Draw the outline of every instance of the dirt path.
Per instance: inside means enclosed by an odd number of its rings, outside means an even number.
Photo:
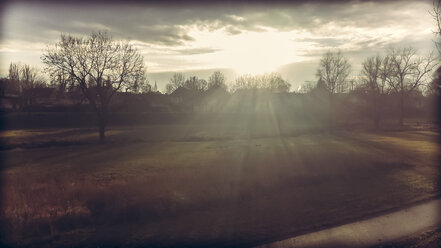
[[[410,207],[391,213],[369,219],[315,232],[260,246],[263,248],[276,248],[299,247],[305,248],[318,247],[366,247],[378,245],[406,238],[410,235],[441,226],[441,199],[436,199],[414,206]]]

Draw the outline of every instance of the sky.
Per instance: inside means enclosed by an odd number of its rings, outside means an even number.
[[[114,1],[110,3],[99,2],[91,3],[82,2],[74,4],[49,1],[45,2],[11,1],[3,4],[1,9],[0,54],[0,76],[6,76],[10,62],[20,62],[44,69],[40,57],[46,47],[55,44],[60,38],[61,33],[77,36],[85,36],[95,31],[102,30],[108,31],[114,39],[125,40],[137,47],[143,56],[147,71],[147,77],[152,84],[156,81],[160,90],[164,88],[173,72],[183,72],[186,76],[195,75],[206,79],[213,71],[222,70],[230,83],[239,75],[278,72],[290,82],[295,90],[306,81],[317,80],[315,74],[320,58],[325,52],[339,50],[348,57],[352,67],[352,76],[358,76],[363,61],[366,57],[383,53],[387,47],[398,47],[413,46],[423,55],[433,50],[435,22],[429,12],[432,7],[432,1],[323,1],[302,1],[270,3],[266,2],[219,2],[208,4],[193,2],[176,2],[167,4],[131,2],[125,4]]]

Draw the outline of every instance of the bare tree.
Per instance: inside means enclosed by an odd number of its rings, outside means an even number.
[[[185,81],[183,87],[190,90],[199,91],[205,91],[207,88],[207,81],[203,79],[199,79],[197,76],[193,76],[191,77],[190,77],[186,80]]]
[[[144,78],[145,72],[143,57],[134,47],[127,42],[113,40],[107,32],[99,32],[93,33],[87,37],[74,37],[70,35],[61,35],[61,40],[52,47],[48,47],[41,58],[47,69],[51,75],[55,75],[59,73],[65,75],[77,85],[93,107],[96,113],[100,140],[104,142],[105,136],[105,129],[107,125],[109,104],[114,94],[123,88],[131,88],[138,82]]]
[[[235,83],[232,86],[232,90],[233,92],[239,90],[247,90],[260,88],[259,83],[256,76],[248,75],[242,75],[235,79]]]
[[[362,65],[361,78],[363,85],[367,92],[369,105],[371,106],[372,116],[376,130],[379,128],[380,120],[382,115],[384,104],[384,100],[385,96],[389,91],[388,83],[387,82],[390,78],[392,74],[392,65],[390,62],[390,57],[384,57],[384,58],[378,55],[376,56],[370,57],[365,60]]]
[[[429,96],[433,96],[438,97],[441,101],[440,96],[441,98],[441,67],[437,67],[439,68],[434,72],[433,77],[433,78],[429,84],[428,86],[428,90],[427,92]]]
[[[10,80],[20,81],[20,64],[16,63],[10,63],[9,70],[9,76],[8,76]]]
[[[61,72],[57,72],[56,74],[50,75],[50,84],[52,87],[56,87],[59,95],[64,95],[68,89],[72,87],[73,86],[73,82],[69,80],[69,76]]]
[[[166,86],[166,91],[169,95],[170,94],[176,90],[178,88],[183,86],[185,82],[185,76],[181,73],[174,73],[172,77],[170,78],[169,82]]]
[[[433,9],[431,13],[436,22],[436,29],[434,32],[436,36],[435,44],[440,55],[441,53],[441,4],[441,0],[434,0],[433,3]],[[430,94],[438,97],[439,101],[441,101],[441,97],[440,99],[439,96],[441,96],[441,67],[438,67],[438,68],[434,74],[433,80],[430,83],[429,88],[428,86],[429,94]]]
[[[142,93],[157,92],[157,90],[154,90],[150,84],[148,80],[146,80],[142,82],[138,85],[138,89],[134,92],[137,93]]]
[[[225,78],[225,77],[222,72],[218,71],[216,71],[209,77],[208,81],[208,85],[207,88],[210,89],[214,89],[221,88],[226,89]]]
[[[437,39],[435,42],[435,44],[437,48],[439,53],[441,54],[441,44],[440,40],[441,36],[441,0],[434,0],[433,3],[433,8],[431,13],[436,22],[436,29],[434,32],[436,35]]]
[[[351,67],[347,58],[343,56],[341,52],[339,51],[335,53],[331,52],[327,52],[324,56],[320,61],[319,67],[316,76],[323,79],[327,88],[332,95],[338,93],[342,93],[345,89],[346,80],[349,75]]]
[[[179,88],[184,88],[189,90],[198,91],[204,91],[207,89],[207,85],[208,85],[207,81],[203,79],[200,79],[196,76],[192,76],[186,79],[185,78],[183,74],[179,73],[175,73],[172,77],[169,82],[166,86],[166,91],[169,95],[175,91]]]
[[[14,83],[16,91],[20,94],[20,108],[25,106],[34,104],[35,93],[35,89],[44,85],[44,81],[37,69],[30,66],[26,64],[11,63],[9,69],[9,79]]]
[[[32,68],[28,65],[23,65],[21,69],[21,82],[22,94],[25,106],[26,105],[32,105],[34,102],[34,97],[35,90],[33,90],[42,84],[41,80],[38,79],[37,70],[34,68]]]
[[[233,91],[238,90],[264,89],[265,89],[271,92],[288,92],[291,86],[289,82],[282,78],[281,74],[275,73],[268,73],[270,74],[254,75],[244,75],[236,78],[235,83],[232,87],[233,87]]]
[[[12,81],[15,87],[14,88],[15,91],[20,93],[21,91],[20,78],[21,80],[20,74],[21,76],[20,70],[21,72],[20,65],[16,63],[11,63],[9,69],[9,74],[8,79]]]
[[[343,56],[340,51],[334,53],[332,52],[328,52],[324,55],[320,61],[319,67],[317,71],[316,76],[322,80],[323,80],[325,86],[329,93],[329,119],[328,117],[330,131],[332,131],[333,122],[334,100],[335,94],[344,92],[346,88],[346,80],[350,73],[351,67],[347,58]]]
[[[279,93],[284,92],[289,92],[291,85],[287,80],[283,79],[281,75],[277,73],[271,73],[269,74],[264,74],[262,78],[265,84],[266,88],[270,89],[271,92]]]
[[[125,92],[142,93],[147,93],[151,91],[152,91],[152,87],[147,79],[143,74],[142,76],[134,78],[134,80],[132,84],[128,85],[125,88]]]
[[[425,57],[418,56],[415,49],[411,47],[398,49],[394,48],[388,49],[388,55],[390,58],[392,69],[392,73],[388,82],[391,88],[399,95],[400,103],[399,124],[403,126],[405,107],[405,101],[409,94],[416,90],[421,86],[425,85],[429,79],[430,73],[435,67],[437,64],[434,54],[432,53]]]

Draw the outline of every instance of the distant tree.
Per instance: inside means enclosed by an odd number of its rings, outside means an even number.
[[[431,13],[436,22],[436,28],[434,32],[436,35],[437,41],[436,39],[435,44],[437,48],[439,53],[441,54],[441,40],[440,42],[441,34],[441,0],[434,0],[433,3],[433,9]]]
[[[281,75],[277,73],[269,73],[271,74],[267,74],[263,75],[263,81],[265,84],[265,88],[267,88],[271,90],[271,92],[281,93],[282,92],[288,92],[290,89],[291,85],[287,80],[283,79]]]
[[[346,80],[350,73],[351,67],[347,58],[343,56],[340,51],[334,53],[329,51],[324,55],[320,61],[316,76],[322,80],[325,87],[329,93],[329,119],[328,117],[330,131],[332,131],[333,122],[334,100],[335,94],[344,92],[346,89]]]
[[[251,75],[242,75],[235,79],[235,81],[233,85],[232,86],[232,90],[234,91],[248,89],[246,90],[253,89],[259,88],[257,83],[256,78]]]
[[[319,67],[316,74],[318,78],[322,78],[324,82],[327,89],[328,89],[332,96],[337,93],[341,93],[345,91],[346,87],[346,80],[349,75],[351,67],[347,58],[343,56],[341,52],[339,51],[335,53],[331,52],[327,52],[320,61]]]
[[[170,78],[169,82],[166,86],[166,93],[170,94],[180,87],[183,87],[185,82],[185,78],[183,74],[181,73],[174,73],[172,77]]]
[[[210,89],[214,89],[219,88],[226,89],[225,78],[225,77],[222,72],[218,71],[216,71],[210,76],[208,80],[208,84],[207,88]]]
[[[172,77],[169,82],[166,86],[166,91],[169,95],[175,91],[179,88],[184,88],[188,90],[195,91],[203,91],[207,90],[207,88],[208,84],[206,80],[202,79],[200,79],[196,76],[192,76],[186,79],[185,78],[183,74],[179,73],[175,73]]]
[[[315,88],[316,84],[316,82],[312,81],[306,81],[302,84],[301,84],[297,90],[298,93],[306,94],[310,92]]]
[[[321,78],[320,77],[316,83],[312,85],[312,88],[306,93],[310,93],[310,94],[318,97],[325,98],[329,95],[329,91],[324,80]]]
[[[236,78],[235,82],[233,86],[233,91],[240,90],[263,89],[265,89],[271,92],[288,92],[291,86],[288,81],[282,78],[280,74],[276,73],[269,73],[271,74],[255,75],[244,75]]]
[[[21,87],[19,85],[19,84],[21,72],[21,66],[17,63],[10,63],[9,70],[9,77],[8,75],[9,80],[11,80],[17,82],[17,88]]]
[[[147,93],[151,91],[152,89],[152,88],[148,80],[143,76],[142,77],[136,78],[133,82],[133,83],[124,87],[125,92],[130,92],[138,94],[139,93]]]
[[[195,76],[192,76],[185,80],[183,87],[190,90],[199,91],[205,91],[207,88],[207,81],[203,79],[199,79],[199,78]]]
[[[433,78],[429,84],[427,93],[428,93],[429,96],[441,97],[441,67],[437,67],[439,68],[433,73]]]
[[[37,78],[37,71],[35,68],[31,68],[30,66],[26,64],[22,66],[21,71],[21,78],[20,82],[22,90],[22,96],[24,101],[24,105],[32,105],[34,102],[34,94],[35,90],[34,89],[41,84]]]
[[[34,104],[35,93],[35,89],[42,87],[46,84],[45,83],[42,77],[39,73],[37,69],[30,66],[26,64],[11,63],[9,69],[9,79],[15,86],[16,92],[18,92],[20,97],[20,104],[19,102],[21,108],[30,105]]]
[[[398,95],[400,100],[399,104],[400,108],[399,113],[399,124],[403,125],[405,109],[405,102],[407,98],[413,91],[418,90],[419,87],[424,85],[429,81],[430,73],[435,67],[437,62],[433,53],[431,53],[425,57],[418,56],[415,49],[411,47],[398,49],[393,48],[388,49],[388,55],[390,59],[392,69],[392,73],[388,82],[390,86]]]
[[[441,54],[441,0],[434,0],[433,3],[433,9],[432,13],[431,13],[436,22],[436,28],[434,32],[436,36],[435,44],[439,54]],[[435,96],[436,100],[438,101],[434,104],[439,107],[438,108],[439,113],[441,113],[439,109],[441,105],[441,67],[438,67],[432,80],[428,88],[428,92],[431,96]],[[441,119],[441,114],[437,116]]]
[[[8,79],[13,83],[15,92],[19,93],[22,91],[21,82],[21,65],[20,65],[16,63],[11,63],[9,67],[9,72]]]
[[[390,57],[382,57],[378,55],[367,58],[362,65],[361,78],[362,84],[366,91],[368,98],[368,103],[370,107],[372,116],[376,130],[377,128],[378,130],[383,110],[385,103],[384,101],[386,96],[389,92],[389,89],[387,81],[389,80],[392,74],[392,65],[390,62]]]
[[[145,83],[140,86],[139,93],[143,93],[156,92],[154,91],[153,91],[152,87],[148,82],[147,80],[147,83]]]
[[[94,33],[87,37],[74,37],[70,35],[61,35],[61,40],[52,47],[48,47],[41,58],[46,67],[47,71],[52,75],[62,74],[67,75],[68,79],[73,81],[75,85],[79,87],[90,103],[93,107],[97,116],[97,122],[99,129],[99,137],[102,142],[105,138],[105,129],[107,125],[109,104],[114,94],[123,88],[136,89],[145,77],[145,71],[143,57],[134,47],[127,42],[113,40],[108,33],[99,31]]]
[[[348,81],[348,88],[349,92],[350,92],[354,91],[357,86],[357,80],[353,78],[349,80]]]
[[[50,76],[50,86],[56,88],[57,88],[58,94],[60,95],[64,95],[67,91],[72,89],[73,86],[74,88],[74,82],[69,76],[64,73],[60,71],[59,71],[51,75]]]

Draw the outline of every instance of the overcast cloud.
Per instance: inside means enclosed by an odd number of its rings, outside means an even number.
[[[165,75],[169,72],[191,70],[205,70],[219,68],[227,68],[236,70],[238,74],[251,70],[251,66],[238,68],[247,63],[246,56],[252,61],[262,60],[262,64],[257,64],[259,70],[284,68],[280,71],[293,83],[297,85],[308,79],[314,79],[314,75],[309,69],[302,74],[301,64],[315,64],[324,52],[330,49],[340,49],[350,58],[356,74],[357,66],[365,57],[380,52],[388,46],[415,46],[422,54],[434,48],[432,43],[434,23],[428,11],[431,9],[431,1],[336,1],[329,3],[315,1],[308,3],[301,2],[296,4],[281,3],[272,5],[266,4],[223,4],[219,3],[211,5],[181,4],[156,5],[152,4],[96,4],[16,3],[12,2],[3,6],[0,57],[0,73],[4,75],[10,62],[19,61],[41,67],[40,57],[43,49],[49,44],[56,42],[60,34],[86,35],[98,30],[107,30],[114,38],[129,40],[140,49],[144,56],[150,74],[154,77],[154,73]],[[289,67],[298,65],[291,70],[297,74],[289,73]],[[161,88],[167,82],[157,82]]]

